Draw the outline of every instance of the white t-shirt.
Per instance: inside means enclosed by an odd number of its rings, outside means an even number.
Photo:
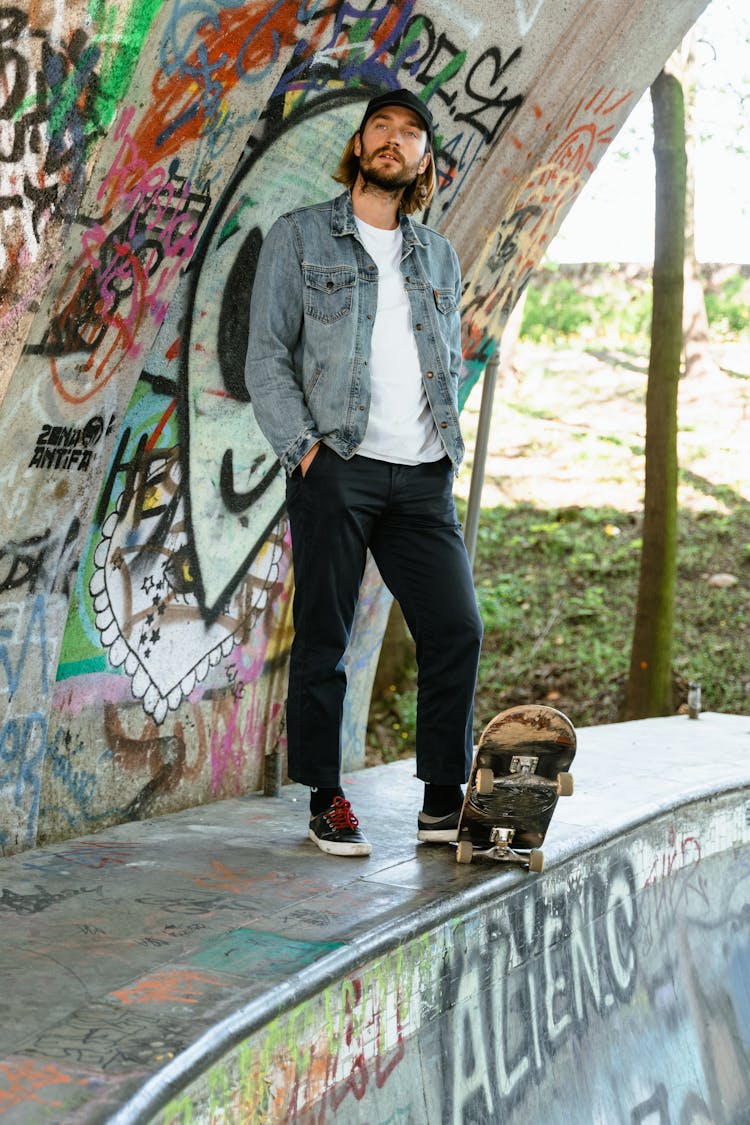
[[[366,434],[356,453],[371,458],[409,465],[440,460],[446,453],[437,431],[422,382],[422,375],[411,322],[411,309],[401,273],[402,234],[400,228],[386,230],[372,226],[355,217],[361,240],[377,266],[379,274],[377,306],[373,329],[369,364],[371,387],[371,401]]]

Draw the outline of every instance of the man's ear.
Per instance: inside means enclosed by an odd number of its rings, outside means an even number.
[[[428,148],[421,161],[418,167],[418,173],[421,174],[426,171],[429,165],[432,158],[431,152]]]
[[[355,156],[360,157],[362,150],[361,135],[359,131],[354,134],[354,138],[353,151]]]

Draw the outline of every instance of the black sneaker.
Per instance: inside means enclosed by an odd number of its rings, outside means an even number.
[[[447,815],[439,817],[430,815],[421,810],[418,815],[418,828],[417,839],[423,842],[444,843],[457,841],[457,830],[461,812],[461,806]]]
[[[337,795],[330,807],[312,818],[309,823],[309,838],[314,841],[321,850],[329,854],[355,856],[368,856],[371,852],[371,846],[359,826],[358,820],[351,810],[351,802]]]

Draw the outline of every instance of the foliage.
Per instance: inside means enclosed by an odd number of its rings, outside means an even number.
[[[415,751],[416,713],[417,693],[415,687],[408,687],[400,691],[396,684],[390,684],[382,699],[374,699],[371,706],[368,723],[367,750],[368,764],[393,761],[404,754],[413,755]]]
[[[750,280],[736,272],[716,287],[708,286],[705,291],[706,312],[713,333],[720,338],[731,338],[750,332]]]
[[[623,339],[644,338],[649,330],[651,311],[651,295],[650,280],[645,275],[626,278],[620,270],[604,265],[593,269],[589,267],[565,269],[551,266],[539,273],[528,289],[520,338],[534,342],[553,344],[580,336],[584,338],[608,338],[615,335]]]
[[[628,272],[608,265],[567,267],[549,265],[535,276],[534,283],[528,287],[520,338],[535,343],[555,344],[582,338],[645,342],[650,329],[652,298],[650,270],[632,269]],[[713,338],[718,341],[743,336],[750,339],[750,278],[736,268],[729,273],[705,267],[704,275],[706,310]]]
[[[543,288],[535,286],[529,288],[525,305],[521,331],[522,338],[538,343],[549,342],[578,333],[582,326],[593,324],[593,311],[591,303],[569,279],[555,277]]]

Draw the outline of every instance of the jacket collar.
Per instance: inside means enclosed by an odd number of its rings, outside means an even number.
[[[332,201],[331,233],[334,237],[346,235],[356,235],[357,231],[352,204],[351,193],[348,189]],[[421,242],[409,216],[399,213],[399,219],[405,251],[411,250],[415,245],[425,247],[425,243]]]

